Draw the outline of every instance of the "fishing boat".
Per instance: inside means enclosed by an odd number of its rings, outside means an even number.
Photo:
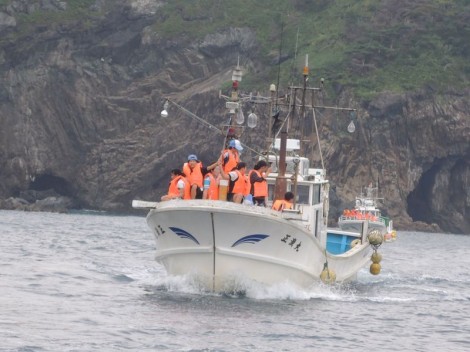
[[[278,101],[272,84],[270,88],[271,97],[266,99],[256,96],[242,97],[238,92],[238,84],[241,79],[241,71],[238,65],[233,74],[232,93],[226,98],[226,106],[234,121],[243,108],[243,101],[269,104],[270,117],[279,118],[281,122],[274,130],[269,117],[269,150],[259,156],[271,164],[271,172],[266,176],[268,187],[268,207],[262,207],[245,203],[239,204],[223,200],[224,192],[220,192],[222,200],[185,200],[177,199],[160,202],[133,200],[133,208],[148,208],[147,223],[156,241],[156,260],[163,265],[169,275],[191,275],[205,290],[218,292],[230,290],[244,282],[254,282],[269,285],[289,282],[305,289],[319,280],[328,283],[356,280],[358,271],[371,260],[371,252],[376,251],[381,242],[381,237],[375,232],[368,231],[367,223],[362,224],[361,232],[327,228],[329,205],[329,183],[323,163],[319,168],[312,167],[309,157],[303,155],[302,135],[292,128],[296,119],[306,118],[307,114],[313,119],[316,130],[315,94],[320,88],[308,88],[308,59],[307,57],[303,73],[303,86],[289,86],[289,101],[282,107]],[[269,208],[273,201],[283,198],[287,190],[294,194],[292,208],[278,211]],[[167,99],[162,114],[167,116],[169,103],[180,108],[178,103]],[[372,272],[377,274],[381,266],[375,260]],[[283,107],[287,107],[285,119],[279,117]],[[311,99],[311,104],[306,104],[308,94]],[[229,133],[221,129],[227,139]],[[235,131],[229,125],[227,131]],[[288,134],[292,134],[296,138],[288,138]],[[350,112],[355,109],[343,109]]]
[[[363,226],[367,221],[368,228],[378,230],[384,237],[385,241],[389,242],[396,239],[396,232],[393,228],[393,222],[390,218],[383,215],[378,207],[378,201],[382,199],[378,197],[378,187],[373,187],[371,183],[369,186],[365,187],[359,196],[356,197],[354,209],[345,209],[338,220],[338,225],[342,230],[354,232],[361,232]]]

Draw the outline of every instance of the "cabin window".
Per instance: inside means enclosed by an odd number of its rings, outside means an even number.
[[[274,194],[275,185],[273,184],[268,184],[268,199],[273,201],[274,199],[274,198],[275,192]]]
[[[306,204],[310,204],[309,199],[309,186],[305,186],[299,185],[297,187],[297,203]]]
[[[320,185],[313,185],[313,196],[312,198],[313,204],[319,204],[320,202]]]
[[[316,210],[315,215],[315,236],[318,237],[319,237],[319,210]]]

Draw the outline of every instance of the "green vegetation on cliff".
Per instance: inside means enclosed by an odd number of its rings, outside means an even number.
[[[414,90],[430,85],[437,89],[451,86],[459,88],[468,85],[470,70],[469,60],[470,54],[470,4],[464,0],[391,0],[383,1],[373,0],[349,1],[267,0],[253,1],[205,0],[195,1],[173,0],[165,5],[160,12],[161,20],[155,24],[156,30],[163,36],[173,37],[182,35],[194,40],[229,27],[248,27],[256,29],[257,37],[261,44],[260,55],[272,61],[279,53],[281,33],[283,38],[282,53],[291,59],[283,61],[282,70],[284,78],[290,75],[293,57],[297,57],[296,67],[300,67],[304,54],[308,54],[313,75],[318,74],[345,85],[354,86],[359,95],[367,97],[384,90],[399,92]]]
[[[267,69],[256,76],[268,75],[272,78],[277,76],[279,53],[282,36],[281,79],[287,83],[293,75],[291,70],[302,66],[305,54],[309,54],[312,79],[325,78],[343,85],[354,87],[357,94],[364,98],[370,97],[381,91],[405,92],[428,86],[438,90],[450,87],[459,88],[468,86],[470,71],[470,3],[466,0],[360,0],[351,2],[347,0],[257,0],[200,0],[196,1],[173,0],[162,1],[156,12],[153,27],[161,38],[184,40],[201,40],[207,34],[220,32],[230,27],[248,27],[254,29],[260,44],[259,52],[252,54],[263,58]],[[4,37],[4,40],[13,40],[19,36],[26,36],[40,26],[74,22],[85,30],[91,30],[99,23],[95,0],[69,0],[63,9],[29,11],[18,16],[18,27],[16,32]],[[106,4],[105,9],[124,11],[131,2],[122,0]],[[0,6],[7,6],[12,1],[0,0]]]

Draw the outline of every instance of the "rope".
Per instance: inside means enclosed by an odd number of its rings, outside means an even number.
[[[222,151],[225,150],[228,137],[230,129],[230,128],[232,121],[232,116],[230,116],[229,122],[228,124],[227,131],[225,135],[224,140],[222,147]]]
[[[175,102],[169,99],[166,100],[182,111],[190,117],[201,123],[210,129],[214,129],[215,130],[221,134],[226,138],[227,138],[224,132],[219,128],[204,120],[182,106]],[[265,157],[264,156],[264,154],[259,152],[252,148],[241,142],[240,143],[241,145],[248,150],[259,156]],[[224,141],[224,145],[225,147],[226,140]]]
[[[323,271],[326,269],[327,277],[328,281],[329,280],[331,279],[330,275],[330,271],[328,267],[328,263],[326,249],[324,251],[325,257],[325,261]]]
[[[318,143],[320,157],[321,159],[322,169],[324,170],[325,168],[324,163],[321,146],[321,142],[319,136],[316,117],[315,108],[312,107],[312,110],[314,122],[316,135]],[[312,143],[312,148],[313,148],[313,144]],[[312,154],[313,152],[313,150],[312,149]]]
[[[219,132],[223,135],[224,133],[222,130],[206,121],[185,108],[184,107],[169,99],[166,100],[171,103],[178,108],[184,112],[190,117],[193,118],[203,124],[210,129],[214,129]]]

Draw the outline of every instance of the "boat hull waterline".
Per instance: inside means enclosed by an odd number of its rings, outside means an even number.
[[[307,287],[318,280],[327,260],[329,269],[336,273],[336,280],[341,282],[354,280],[358,271],[368,263],[371,250],[367,240],[342,254],[332,255],[324,250],[319,239],[315,238],[306,228],[286,219],[282,213],[263,208],[218,201],[195,200],[189,201],[176,200],[167,202],[157,203],[155,209],[151,209],[147,216],[147,222],[154,235],[156,242],[156,260],[162,264],[170,275],[194,275],[208,291],[225,291],[235,278],[244,278],[268,285],[287,281],[301,287]]]

